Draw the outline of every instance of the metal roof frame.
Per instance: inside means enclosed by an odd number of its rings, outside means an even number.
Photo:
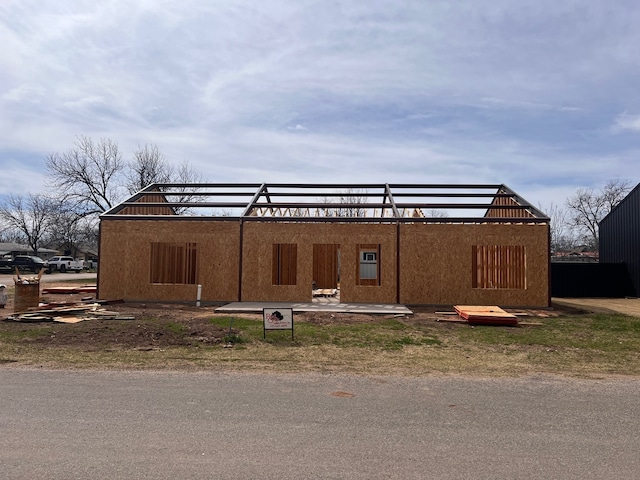
[[[118,219],[225,220],[286,222],[354,222],[377,223],[409,222],[422,223],[549,223],[549,217],[503,184],[386,184],[377,183],[357,184],[229,183],[157,183],[150,185],[101,215],[102,220]],[[148,214],[148,209],[155,207],[185,212],[173,215]],[[130,213],[143,206],[147,213]],[[236,209],[235,215],[223,209]],[[469,212],[480,212],[470,216]],[[164,200],[158,202],[158,195]],[[460,211],[461,215],[451,215]]]

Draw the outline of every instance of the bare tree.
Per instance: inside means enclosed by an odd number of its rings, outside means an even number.
[[[105,138],[95,143],[90,137],[78,136],[74,146],[66,152],[49,154],[46,158],[46,167],[50,175],[48,186],[62,193],[65,199],[76,203],[84,215],[99,214],[113,207],[120,199],[122,195],[122,184],[121,177],[125,166],[120,152],[117,143]]]
[[[367,208],[364,206],[367,202],[366,190],[360,190],[351,188],[347,188],[340,192],[336,192],[335,196],[325,196],[320,199],[319,202],[328,206],[319,208],[319,212],[322,216],[329,217],[343,217],[350,218],[367,216]]]
[[[318,209],[318,214],[324,217],[336,217],[337,213],[336,209],[333,205],[336,203],[330,198],[325,196],[319,199],[319,203],[327,205],[326,207],[322,207]]]
[[[349,218],[358,217],[365,217],[367,213],[366,205],[367,201],[366,190],[361,190],[350,188],[340,191],[336,197],[324,197],[322,203],[325,203],[329,206],[321,208],[323,215],[329,217],[345,217]]]
[[[130,194],[136,193],[152,183],[170,183],[174,174],[174,169],[167,161],[156,145],[152,145],[147,144],[143,147],[139,147],[134,153],[134,157],[132,161],[128,163],[125,175],[126,180],[125,187]]]
[[[93,238],[86,233],[93,230],[91,226],[97,221],[95,215],[85,216],[82,211],[78,211],[73,204],[62,202],[58,202],[55,209],[52,213],[47,232],[46,238],[47,244],[56,249],[63,250],[72,250],[81,243],[87,243],[93,245],[97,245],[97,237]]]
[[[10,195],[6,202],[0,206],[0,217],[5,224],[22,235],[30,248],[36,256],[46,235],[46,231],[57,208],[55,200],[43,195],[38,195],[30,194],[26,196],[18,195]]]
[[[202,177],[200,173],[192,168],[187,160],[176,166],[169,163],[165,157],[159,150],[157,146],[152,144],[147,144],[143,147],[139,147],[134,153],[134,159],[128,163],[125,175],[126,179],[125,187],[129,193],[133,194],[154,183],[165,183],[188,184],[202,182]],[[173,202],[192,202],[197,201],[201,198],[193,195],[195,189],[181,186],[172,188],[169,200]],[[187,208],[178,207],[174,209],[178,214],[186,212]]]
[[[579,189],[575,194],[567,200],[567,206],[569,209],[569,224],[576,229],[577,233],[583,237],[585,241],[593,248],[597,249],[599,245],[599,222],[626,196],[630,189],[630,182],[627,180],[616,179],[610,180],[600,190],[596,191],[592,189]]]
[[[550,247],[552,252],[569,251],[577,247],[578,241],[576,237],[575,230],[569,220],[567,210],[556,204],[552,203],[547,208],[539,203],[538,208],[547,214],[550,220]]]
[[[123,161],[117,143],[108,139],[96,141],[84,136],[79,136],[71,149],[66,152],[49,154],[46,159],[46,164],[49,174],[48,186],[58,192],[57,197],[63,205],[71,205],[71,211],[66,206],[64,210],[80,217],[93,217],[88,223],[95,222],[97,215],[108,210],[124,199],[127,194],[133,194],[154,183],[194,184],[202,182],[201,174],[192,168],[186,160],[176,166],[169,163],[156,145],[150,144],[138,148],[134,153],[134,158],[129,162]],[[168,201],[181,203],[198,201],[199,197],[194,194],[195,188],[183,185],[162,190]],[[188,208],[175,208],[176,213],[184,213]],[[87,224],[76,219],[79,225]]]
[[[366,190],[360,190],[351,188],[347,188],[339,198],[337,203],[344,205],[363,205],[367,203]],[[365,217],[367,212],[366,207],[352,206],[346,207],[339,207],[339,211],[338,216],[343,217]]]
[[[15,228],[11,225],[7,223],[0,214],[0,243],[24,243],[24,236]]]
[[[172,182],[180,184],[190,184],[203,182],[201,173],[192,168],[188,161],[185,160],[178,165],[172,177]],[[173,190],[179,194],[173,197],[175,201],[182,202],[197,202],[202,200],[203,198],[192,194],[198,189],[187,187],[178,187]],[[189,209],[178,207],[175,210],[177,214],[183,213]]]
[[[433,218],[447,218],[449,217],[449,213],[445,210],[440,209],[436,208],[434,208],[427,211],[425,216]]]

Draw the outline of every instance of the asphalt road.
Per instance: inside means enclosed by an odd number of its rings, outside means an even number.
[[[217,373],[94,372],[25,370],[0,367],[0,478],[5,479],[507,479],[636,479],[640,470],[640,380],[589,381],[540,377],[520,379],[414,378],[374,378],[350,376],[229,374]]]

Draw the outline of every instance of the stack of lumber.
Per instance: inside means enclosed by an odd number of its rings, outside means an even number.
[[[337,289],[314,289],[313,292],[313,296],[316,297],[334,297],[337,295],[338,291]]]
[[[71,303],[69,304],[49,304],[24,312],[16,313],[6,318],[7,321],[24,322],[46,322],[77,323],[82,321],[95,319],[112,320],[133,320],[134,317],[121,315],[119,312],[105,310],[99,303],[85,304],[80,303],[76,304]]]
[[[479,306],[457,305],[453,307],[460,317],[466,320],[469,324],[484,325],[503,325],[514,326],[518,325],[518,318],[514,315],[507,312],[497,306]]]
[[[37,276],[31,276],[29,277],[25,276],[21,276],[19,271],[16,267],[15,271],[14,284],[21,284],[25,285],[30,284],[39,284],[44,270],[41,270]]]

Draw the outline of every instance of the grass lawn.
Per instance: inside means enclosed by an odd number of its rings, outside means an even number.
[[[415,316],[388,318],[373,316],[356,320],[342,315],[296,319],[293,342],[290,331],[269,331],[264,339],[261,317],[232,317],[213,314],[201,319],[150,316],[127,322],[95,320],[72,324],[20,324],[13,322],[0,322],[0,364],[34,366],[53,368],[237,370],[271,372],[320,372],[418,376],[440,374],[483,376],[512,376],[538,374],[553,374],[599,378],[614,375],[640,375],[640,319],[622,315],[592,314],[561,315],[543,319],[540,326],[514,327],[471,326],[467,324],[440,322]]]

